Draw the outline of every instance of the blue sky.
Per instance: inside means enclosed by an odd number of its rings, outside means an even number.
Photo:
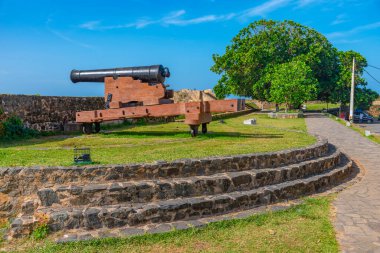
[[[204,89],[213,87],[219,77],[210,71],[213,53],[223,53],[226,46],[237,33],[251,22],[262,18],[278,20],[290,19],[316,29],[327,37],[340,50],[354,50],[363,54],[371,65],[380,67],[380,0],[268,0],[264,1],[218,0],[151,1],[145,0],[113,1],[94,0],[90,1],[56,1],[0,0],[0,93],[25,94],[58,95],[103,96],[103,84],[72,84],[69,79],[71,69],[89,69],[161,64],[170,68],[172,75],[166,82],[174,89],[188,88]],[[380,85],[368,77],[369,87],[380,92]],[[368,71],[380,81],[380,70],[367,67]]]

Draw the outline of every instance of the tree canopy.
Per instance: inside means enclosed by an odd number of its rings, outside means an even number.
[[[355,91],[355,107],[358,108],[365,110],[369,109],[369,108],[373,102],[374,101],[379,97],[379,94],[375,91],[364,87],[362,88],[356,88]]]
[[[317,82],[318,97],[322,97],[329,93],[323,91],[332,89],[338,78],[338,62],[337,51],[323,35],[313,29],[301,25],[292,21],[283,21],[262,20],[251,23],[248,27],[242,29],[233,39],[231,45],[227,46],[224,55],[213,55],[213,59],[215,63],[210,70],[222,75],[214,90],[219,99],[231,94],[242,96],[250,97],[261,100],[273,101],[271,95],[272,80],[267,78],[279,65],[295,61],[302,62],[311,69],[311,75]]]
[[[349,102],[350,98],[351,81],[352,71],[352,66],[354,56],[355,58],[355,87],[359,88],[364,87],[368,84],[363,77],[364,68],[367,67],[367,60],[359,53],[352,50],[348,51],[338,51],[339,69],[339,77],[335,85],[333,90],[331,90],[331,101],[336,103],[341,102],[339,103],[345,104]],[[365,89],[368,91],[370,89]]]
[[[286,104],[286,112],[291,105],[298,107],[305,101],[313,99],[316,92],[317,80],[313,76],[311,68],[302,61],[297,60],[290,62],[277,65],[272,72],[267,74],[265,79],[270,80],[271,82],[270,96],[272,101],[279,104]]]

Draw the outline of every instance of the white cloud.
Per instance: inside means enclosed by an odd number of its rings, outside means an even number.
[[[94,48],[93,46],[76,40],[71,38],[66,35],[65,35],[59,31],[56,30],[51,28],[50,25],[53,21],[54,20],[50,17],[49,16],[45,23],[46,27],[47,30],[57,37],[65,41],[78,46],[86,48]],[[82,28],[88,29],[93,28],[97,25],[98,21],[92,21],[94,22],[89,22],[86,24],[82,24],[85,26]]]
[[[87,22],[80,25],[80,28],[83,28],[89,30],[95,30],[100,23],[102,21],[89,21],[91,22]]]
[[[164,20],[168,20],[177,18],[186,14],[186,11],[184,10],[178,10],[180,11],[176,11],[172,12],[167,16],[162,19]]]
[[[90,21],[79,25],[80,28],[90,30],[105,30],[127,28],[135,28],[137,29],[147,27],[147,26],[156,24],[164,26],[168,26],[172,25],[179,26],[183,26],[199,24],[203,23],[227,21],[236,18],[245,19],[256,16],[264,16],[280,8],[290,5],[297,5],[301,7],[317,2],[324,1],[322,0],[268,0],[263,3],[252,8],[246,9],[237,13],[232,12],[230,13],[217,15],[215,14],[210,14],[192,18],[186,18],[186,10],[180,10],[169,13],[168,15],[158,19],[145,18],[141,18],[134,22],[130,23],[115,25],[104,25],[99,21]]]
[[[173,19],[167,20],[163,23],[165,24],[174,25],[184,25],[197,24],[214,21],[218,19],[218,17],[214,15],[208,15],[206,16],[202,16],[197,18],[189,19]]]
[[[288,0],[270,0],[268,1],[267,1],[262,4],[252,8],[245,10],[241,16],[241,17],[246,18],[244,17],[263,16],[273,11],[290,3],[292,1]]]
[[[299,6],[297,7],[304,7],[311,4],[323,1],[321,0],[299,0],[297,5]]]
[[[86,48],[92,48],[94,47],[88,44],[77,41],[65,35],[60,32],[55,30],[49,29],[49,31],[53,33],[56,36],[60,38],[65,41],[69,42],[69,43],[73,44]]]
[[[332,39],[345,37],[349,36],[354,35],[363,31],[372,30],[380,28],[380,22],[377,22],[373,23],[355,27],[350,30],[337,32],[330,33],[326,35],[327,38]]]
[[[340,14],[340,16],[339,14],[331,24],[332,25],[336,25],[341,24],[347,22],[346,15],[344,14]]]
[[[161,18],[157,20],[152,20],[148,18],[141,18],[134,23],[130,23],[118,25],[106,26],[102,25],[100,21],[92,21],[84,23],[78,26],[81,28],[89,30],[105,30],[127,28],[137,28],[135,29],[143,28],[150,25],[156,24],[160,24],[164,26],[172,25],[183,26],[211,22],[227,20],[234,18],[237,14],[232,13],[225,15],[207,15],[190,19],[186,19],[182,17],[186,14],[186,10],[179,10],[169,13],[168,15]]]
[[[195,18],[191,19],[173,19],[167,20],[163,23],[165,24],[170,25],[183,25],[181,26],[188,25],[197,24],[209,22],[222,21],[229,20],[233,18],[237,14],[232,13],[231,14],[225,15],[208,15]]]

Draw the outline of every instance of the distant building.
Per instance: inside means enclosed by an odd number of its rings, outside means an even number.
[[[217,99],[215,95],[212,91],[211,89],[203,90],[204,91],[199,90],[181,89],[183,90],[176,91],[174,92],[174,96],[173,98],[175,103],[180,102],[188,102],[201,101],[203,95],[203,101],[210,101],[215,100]]]
[[[276,107],[276,104],[274,103],[268,102],[266,101],[252,100],[253,103],[256,104],[257,107],[262,110],[267,109],[272,109]]]
[[[376,117],[380,116],[380,96],[378,99],[373,102],[371,107],[369,108],[369,112],[371,115]]]

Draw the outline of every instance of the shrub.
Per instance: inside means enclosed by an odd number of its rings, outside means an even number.
[[[0,109],[0,139],[7,140],[17,139],[22,138],[26,138],[33,137],[38,135],[38,132],[34,130],[28,128],[24,126],[22,121],[19,117],[15,115],[11,115],[9,116],[3,112],[4,111]]]
[[[1,139],[4,135],[5,137],[5,128],[3,123],[6,119],[6,116],[3,110],[2,109],[1,107],[0,109],[0,137]]]
[[[33,230],[31,234],[31,238],[36,239],[34,240],[39,240],[43,239],[47,237],[50,231],[49,226],[47,225],[49,218],[46,214],[38,213],[35,216],[38,221],[35,225]]]
[[[47,224],[40,224],[40,225],[36,227],[33,231],[31,235],[33,239],[38,240],[40,240],[46,238],[49,233],[49,228]]]
[[[2,138],[5,134],[5,129],[3,124],[2,123],[1,121],[0,123],[0,138]]]

